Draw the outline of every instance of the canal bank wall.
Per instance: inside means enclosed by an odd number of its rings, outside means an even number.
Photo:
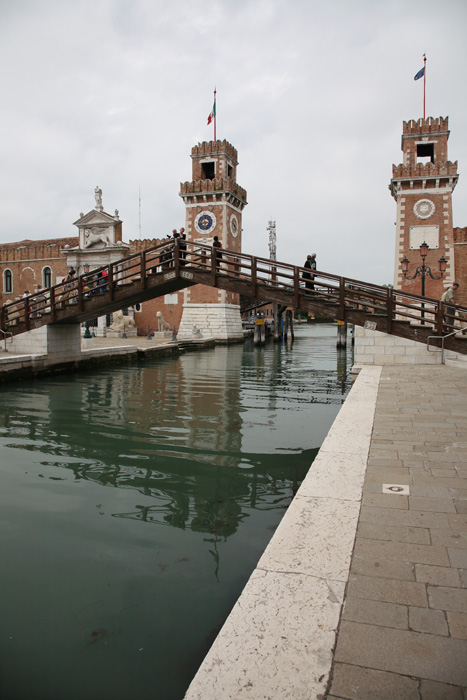
[[[166,339],[157,339],[135,338],[131,339],[93,338],[88,341],[82,341],[82,347],[79,353],[69,357],[65,352],[61,360],[59,356],[52,357],[48,353],[34,352],[26,352],[20,353],[9,351],[0,351],[0,384],[10,382],[55,375],[87,371],[106,366],[128,364],[142,360],[181,354],[188,352],[211,348],[220,342],[213,340],[192,340],[184,342],[170,341]]]
[[[185,700],[224,700],[282,698],[301,700],[324,697],[330,676],[336,639],[348,578],[361,504],[363,485],[370,446],[381,367],[369,366],[362,368],[307,475],[243,591],[186,693]]]

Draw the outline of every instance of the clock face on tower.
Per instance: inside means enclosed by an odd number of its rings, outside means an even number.
[[[230,230],[231,234],[233,237],[237,237],[239,229],[238,220],[235,214],[232,214],[230,218]]]
[[[197,231],[199,234],[209,233],[213,231],[216,225],[216,219],[215,215],[211,212],[207,211],[202,211],[196,216],[194,224]]]

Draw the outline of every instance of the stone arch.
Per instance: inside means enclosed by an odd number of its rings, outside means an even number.
[[[36,281],[36,274],[34,269],[30,266],[25,266],[21,271],[20,281],[20,285],[22,285],[22,288],[16,291],[22,295],[24,291],[29,290],[27,291],[32,292],[34,285]]]

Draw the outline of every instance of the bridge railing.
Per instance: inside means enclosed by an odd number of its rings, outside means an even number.
[[[403,321],[431,328],[438,334],[459,330],[467,325],[467,308],[447,306],[441,302],[406,292],[314,270],[312,279],[307,279],[308,269],[290,264],[214,247],[200,243],[168,239],[158,245],[81,275],[6,304],[1,309],[0,326],[3,331],[22,323],[28,331],[34,319],[48,315],[54,321],[59,310],[72,306],[83,312],[89,300],[98,295],[113,300],[116,289],[139,282],[145,287],[152,275],[165,275],[169,269],[177,275],[186,266],[199,271],[209,272],[214,285],[219,274],[247,281],[252,297],[255,297],[260,287],[264,290],[274,288],[292,293],[291,305],[299,307],[302,299],[318,300],[334,306],[333,316],[344,320],[349,309],[363,311],[375,316],[386,315],[389,333],[394,322]]]

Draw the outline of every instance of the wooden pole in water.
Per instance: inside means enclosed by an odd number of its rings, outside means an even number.
[[[265,344],[266,337],[265,336],[265,329],[266,331],[265,325],[264,312],[258,312],[258,317],[257,315],[254,331],[254,345],[260,345]]]
[[[274,302],[273,307],[274,329],[274,333],[273,338],[275,342],[279,341],[281,337],[280,318],[278,304]]]
[[[294,341],[293,320],[293,315],[292,310],[288,309],[285,313],[285,336],[287,340]]]
[[[347,337],[347,323],[343,321],[337,321],[337,347],[346,347]]]

